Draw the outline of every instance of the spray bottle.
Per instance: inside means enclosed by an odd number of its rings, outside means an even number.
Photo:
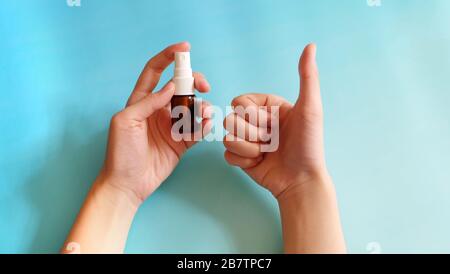
[[[172,125],[181,119],[190,119],[190,128],[183,128],[181,133],[193,133],[194,131],[195,114],[194,111],[195,102],[194,85],[194,77],[193,77],[190,59],[190,52],[175,52],[175,63],[174,76],[172,80],[175,85],[175,92],[173,97],[171,101],[171,105],[172,111],[178,107],[183,107],[184,110],[181,113],[180,117],[172,118]],[[192,117],[186,117],[186,115],[190,115]]]

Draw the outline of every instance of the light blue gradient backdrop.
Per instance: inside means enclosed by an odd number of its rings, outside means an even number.
[[[364,0],[327,1],[169,1],[83,0],[80,8],[69,8],[64,0],[0,0],[0,253],[57,252],[73,221],[88,189],[102,163],[109,118],[123,106],[145,61],[168,44],[184,40],[191,41],[193,66],[207,76],[213,88],[204,98],[224,107],[233,97],[246,92],[276,93],[294,101],[298,93],[297,61],[303,46],[311,40],[317,43],[325,111],[327,160],[337,188],[346,238],[351,252],[367,253],[366,247],[369,242],[379,242],[383,252],[450,252],[450,0],[382,0],[382,7],[371,9]],[[200,143],[186,155],[175,172],[140,209],[130,233],[127,252],[216,252],[282,252],[282,243],[277,204],[268,193],[258,187],[240,170],[227,166],[222,156],[224,150],[221,143]],[[170,70],[164,76],[164,82],[172,75]]]

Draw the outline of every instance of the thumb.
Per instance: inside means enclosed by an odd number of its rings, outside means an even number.
[[[166,106],[170,101],[173,96],[175,88],[174,82],[169,82],[159,91],[155,93],[151,93],[146,96],[142,99],[136,103],[126,108],[124,111],[130,118],[135,120],[142,121],[146,119],[152,115],[156,111]]]
[[[305,48],[300,59],[299,65],[300,85],[300,95],[295,105],[295,109],[304,111],[307,113],[321,115],[322,113],[322,105],[320,92],[320,88],[319,75],[317,66],[316,61],[316,53],[317,49],[315,44],[308,44]]]

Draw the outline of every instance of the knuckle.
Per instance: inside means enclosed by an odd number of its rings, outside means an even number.
[[[234,98],[233,99],[231,103],[233,107],[234,105],[235,107],[239,105],[243,98],[244,98],[248,95],[250,94],[243,94],[245,95],[240,95]]]
[[[229,148],[232,144],[232,142],[236,142],[238,139],[238,137],[237,137],[232,134],[228,133],[228,134],[224,136],[223,141],[223,142],[225,146],[225,147]]]
[[[145,67],[148,72],[157,75],[162,74],[162,73],[164,69],[156,65],[156,56],[154,57],[152,57],[147,63]]]
[[[232,114],[227,115],[223,121],[223,127],[226,129],[234,127],[234,113],[230,113]]]
[[[224,157],[227,163],[232,164],[231,160],[229,155],[230,155],[227,149],[224,153]]]
[[[233,98],[231,102],[232,107],[233,106],[236,106],[238,103],[238,101],[241,96],[239,96],[234,98]]]
[[[112,116],[111,121],[111,125],[113,126],[117,126],[123,124],[126,119],[126,115],[124,111],[120,111]]]
[[[119,113],[114,114],[111,119],[111,125],[114,125],[119,124],[122,119],[123,114],[121,112],[117,112]]]
[[[228,134],[224,136],[223,139],[223,143],[226,148],[228,147],[229,138],[228,135],[230,134]]]

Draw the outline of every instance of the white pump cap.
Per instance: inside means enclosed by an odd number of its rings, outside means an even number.
[[[190,58],[190,52],[175,52],[175,65],[173,81],[175,85],[175,95],[194,95],[194,79],[192,73]]]

